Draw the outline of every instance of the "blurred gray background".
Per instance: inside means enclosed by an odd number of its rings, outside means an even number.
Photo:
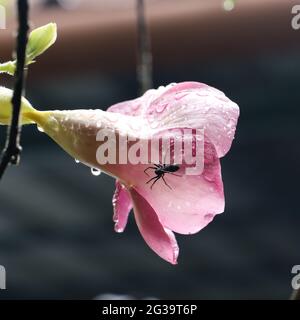
[[[178,266],[171,266],[154,254],[142,240],[132,216],[124,233],[119,235],[113,231],[111,198],[114,190],[114,180],[102,174],[98,177],[92,176],[88,167],[78,164],[45,135],[32,126],[24,127],[22,138],[23,152],[20,167],[10,167],[0,184],[0,264],[7,268],[7,290],[0,291],[0,299],[17,298],[91,299],[100,294],[111,293],[129,295],[137,297],[212,299],[287,299],[291,292],[292,265],[300,264],[298,241],[300,225],[298,202],[300,171],[299,167],[300,155],[299,143],[300,59],[299,31],[292,30],[290,23],[292,1],[250,1],[240,1],[230,13],[223,10],[221,1],[198,1],[188,0],[184,7],[180,1],[149,1],[149,18],[153,41],[155,87],[173,82],[189,80],[204,82],[223,91],[240,106],[241,114],[234,143],[228,155],[221,160],[226,199],[226,210],[201,232],[192,236],[177,236],[181,251]],[[31,18],[37,26],[52,20],[58,23],[59,41],[28,71],[27,96],[38,109],[106,108],[114,103],[135,97],[137,93],[135,70],[135,27],[134,5],[128,0],[129,5],[114,8],[100,7],[75,8],[70,12],[54,5],[35,4]],[[0,32],[1,60],[8,59],[12,45],[13,15],[8,30]],[[5,127],[0,129],[1,146],[5,140]],[[12,85],[7,77],[1,77],[1,84]],[[173,14],[172,21],[163,19],[164,10],[167,17]],[[129,28],[115,26],[115,20]],[[104,24],[108,9],[111,16]],[[92,20],[85,19],[89,13]]]

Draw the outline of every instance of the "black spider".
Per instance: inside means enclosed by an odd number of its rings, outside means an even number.
[[[179,176],[173,173],[176,172],[180,169],[179,165],[173,164],[154,164],[154,166],[150,166],[144,170],[145,174],[146,174],[149,176],[147,172],[147,170],[152,169],[154,170],[155,176],[146,182],[147,184],[154,180],[154,181],[151,185],[151,190],[153,186],[160,178],[162,178],[166,186],[167,186],[171,189],[172,189],[168,184],[165,179],[164,176],[166,173],[169,173],[176,176]]]

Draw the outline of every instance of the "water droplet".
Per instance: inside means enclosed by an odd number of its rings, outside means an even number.
[[[116,233],[117,232],[118,233],[122,233],[123,231],[123,229],[116,225],[114,229]]]
[[[208,214],[204,215],[204,218],[205,220],[210,222],[213,218],[215,216],[212,214]]]
[[[42,132],[43,133],[44,132],[43,128],[42,128],[39,126],[37,126],[38,131]]]
[[[139,109],[140,107],[140,103],[136,103],[138,102],[132,104],[132,109],[135,110]]]
[[[183,98],[187,95],[189,94],[185,92],[179,92],[181,93],[176,93],[175,98],[175,100],[179,100]]]
[[[77,163],[79,163],[81,162],[77,159],[75,159],[76,164]]]
[[[150,124],[150,126],[152,129],[156,129],[158,127],[158,123],[156,122],[154,122]]]
[[[101,174],[101,170],[97,168],[91,168],[91,171],[92,175],[97,176],[99,176]]]
[[[150,123],[151,123],[155,120],[153,116],[149,116],[148,120],[149,122]]]
[[[163,104],[158,104],[156,107],[156,111],[159,113],[163,112],[167,106],[169,104],[165,103],[161,103]]]

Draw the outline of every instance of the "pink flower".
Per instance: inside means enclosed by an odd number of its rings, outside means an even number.
[[[239,112],[238,106],[230,100],[220,91],[204,84],[193,82],[185,82],[148,91],[140,98],[111,106],[107,111],[120,113],[137,117],[141,117],[155,124],[153,127],[162,132],[166,130],[189,128],[204,129],[204,167],[201,175],[184,175],[180,178],[166,174],[168,182],[172,187],[172,191],[166,187],[163,182],[158,183],[151,189],[145,182],[147,178],[143,171],[144,167],[132,171],[134,185],[127,187],[116,181],[116,189],[113,199],[115,230],[121,232],[125,229],[129,213],[132,207],[137,225],[146,243],[162,258],[173,264],[177,263],[179,249],[173,232],[184,234],[192,234],[199,231],[212,221],[215,215],[223,212],[225,204],[221,174],[221,168],[219,158],[227,153],[233,140]]]
[[[35,123],[74,158],[93,168],[97,168],[116,178],[116,189],[113,199],[115,230],[123,233],[127,223],[128,216],[132,208],[138,228],[149,247],[161,257],[172,264],[176,264],[179,251],[177,243],[173,232],[184,234],[192,234],[199,231],[212,221],[215,215],[223,212],[225,204],[221,174],[220,159],[229,151],[234,136],[240,109],[220,91],[204,84],[195,82],[184,82],[147,91],[142,97],[111,106],[106,113],[102,110],[42,111],[35,110],[26,99],[22,99],[22,108],[21,119],[23,124]],[[180,154],[188,149],[187,129],[192,133],[190,148],[194,157],[192,163],[184,159],[176,168],[174,175],[167,172],[164,180],[160,177],[151,188],[147,182],[155,176],[155,169],[146,169],[158,165],[159,161],[137,162],[124,162],[124,154],[126,159],[132,155],[142,157],[142,148],[137,148],[136,140],[143,142],[146,146],[156,138],[170,137],[170,159],[164,163],[162,144],[155,149],[161,157],[161,162],[169,165],[179,163],[174,161],[178,153],[176,143],[184,147]],[[0,124],[9,124],[11,113],[11,90],[0,87]],[[198,165],[199,154],[202,160],[201,170],[187,175],[188,170]],[[119,143],[125,139],[125,146]]]

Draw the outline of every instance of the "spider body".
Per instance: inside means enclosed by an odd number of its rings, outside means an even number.
[[[179,165],[173,164],[154,164],[154,166],[150,166],[144,170],[145,174],[149,175],[148,174],[147,171],[150,169],[154,170],[155,176],[148,180],[146,183],[147,184],[153,181],[150,188],[152,189],[152,188],[156,182],[160,179],[161,179],[164,181],[165,185],[172,189],[168,184],[164,178],[165,174],[171,174],[177,176],[179,176],[173,173],[176,172],[180,169]]]

